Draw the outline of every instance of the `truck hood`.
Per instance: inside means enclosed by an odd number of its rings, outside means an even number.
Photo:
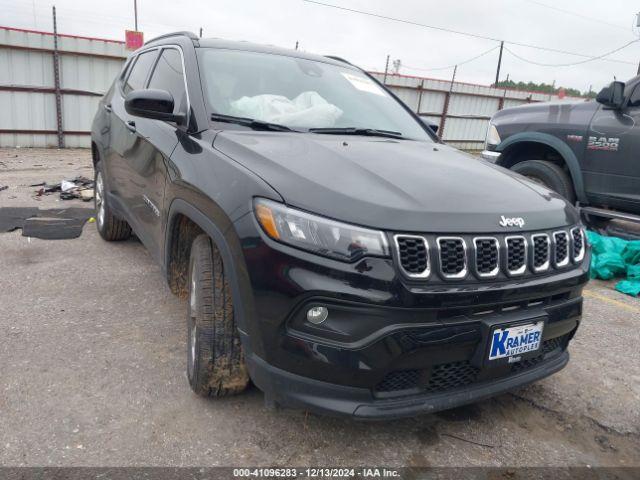
[[[549,229],[576,223],[578,219],[575,209],[556,194],[516,174],[441,144],[374,137],[342,136],[300,133],[242,131],[222,131],[214,139],[214,148],[251,170],[276,190],[288,205],[349,223],[395,231],[466,233],[520,231],[519,227],[503,227],[498,224],[502,217],[522,217],[525,222],[524,230]]]
[[[552,102],[527,104],[508,108],[498,111],[492,118],[492,123],[499,124],[504,120],[511,122],[517,121],[524,122],[545,122],[551,124],[560,123],[564,124],[576,122],[581,122],[586,125],[600,105],[594,101],[568,101],[566,102]]]

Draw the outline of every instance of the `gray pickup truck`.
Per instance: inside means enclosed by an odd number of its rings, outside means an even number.
[[[553,189],[572,202],[578,202],[587,217],[604,221],[613,218],[640,222],[640,75],[625,83],[616,81],[601,90],[595,101],[534,104],[507,109],[497,112],[491,120],[486,137],[486,147],[482,157],[526,176]]]

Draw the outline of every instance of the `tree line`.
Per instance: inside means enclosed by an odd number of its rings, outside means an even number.
[[[557,95],[562,88],[567,96],[578,96],[590,98],[595,98],[598,93],[593,91],[583,92],[575,88],[561,87],[562,86],[557,87],[552,84],[530,82],[525,82],[521,81],[517,82],[510,80],[504,80],[493,84],[492,87],[497,88],[506,88],[518,90],[533,91]]]

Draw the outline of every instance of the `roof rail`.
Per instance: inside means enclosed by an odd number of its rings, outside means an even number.
[[[352,63],[340,57],[331,55],[325,55],[325,58],[327,58],[341,62],[351,65],[353,65]]]
[[[146,45],[155,41],[175,36],[185,36],[192,40],[198,40],[199,38],[193,32],[185,31],[180,31],[176,32],[173,32],[158,36],[147,41],[145,44]]]

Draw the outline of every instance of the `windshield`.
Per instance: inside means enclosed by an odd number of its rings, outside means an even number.
[[[428,141],[434,141],[418,122],[394,99],[366,75],[355,68],[337,66],[332,64],[281,55],[234,50],[207,48],[200,48],[198,54],[205,95],[211,112],[224,115],[243,117],[284,126],[298,130],[319,129],[331,129],[322,133],[340,133],[333,130],[343,128],[370,129],[396,132],[407,138]]]

